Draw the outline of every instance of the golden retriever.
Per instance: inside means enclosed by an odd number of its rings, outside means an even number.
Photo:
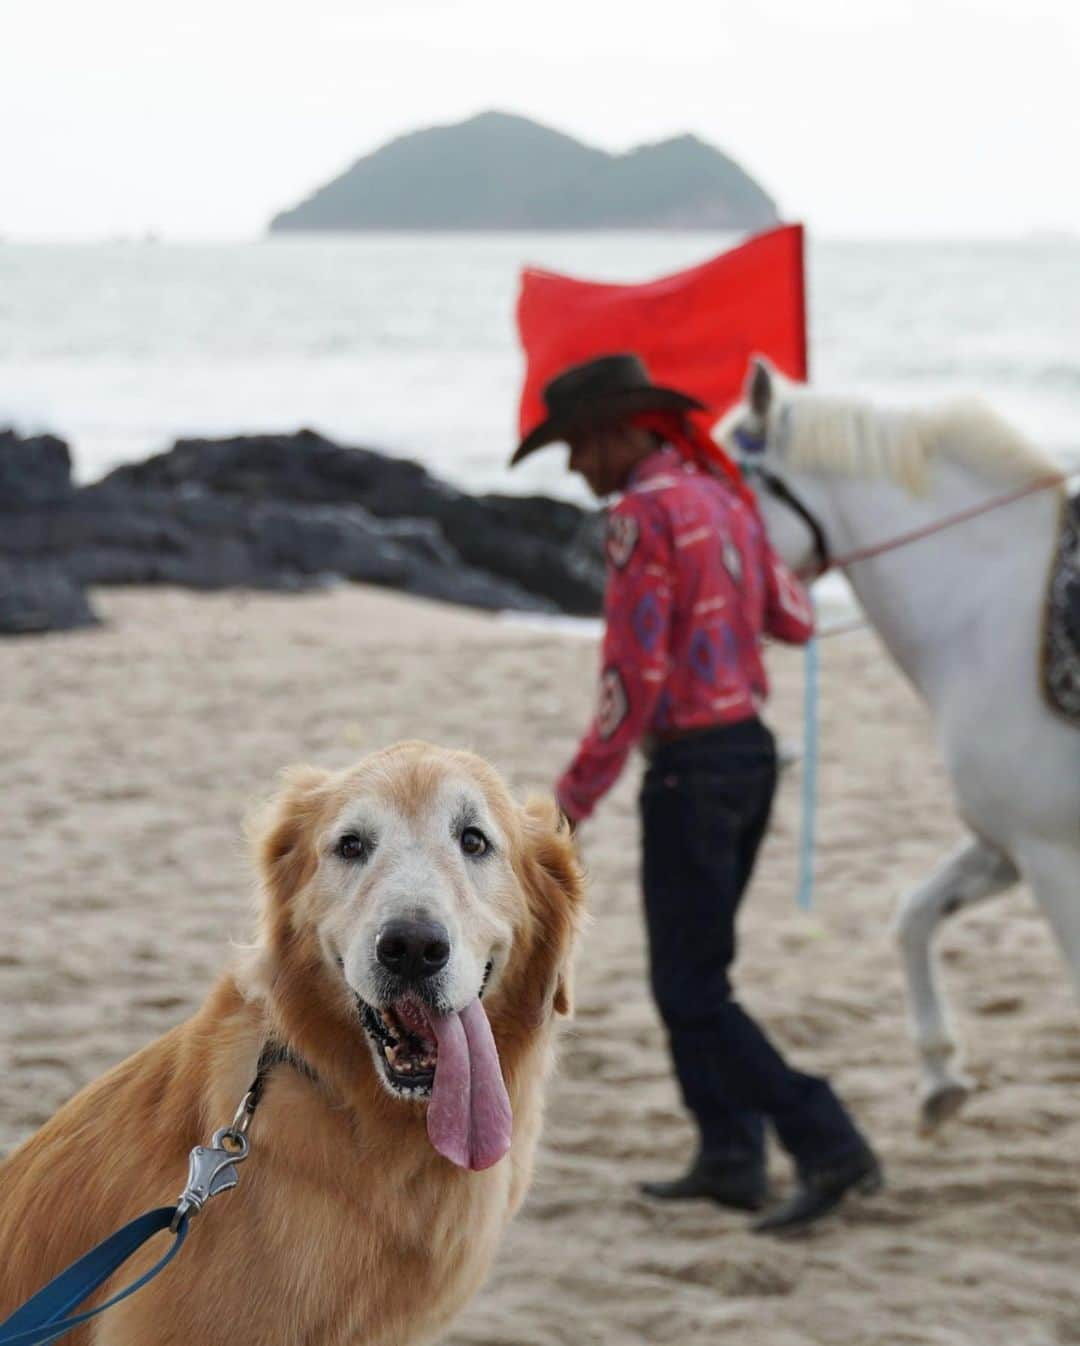
[[[177,1260],[146,1288],[65,1339],[74,1346],[397,1346],[435,1337],[485,1278],[503,1228],[527,1189],[539,1125],[555,1015],[569,1010],[568,977],[582,901],[582,877],[554,803],[514,804],[493,768],[473,755],[410,741],[372,755],[340,774],[303,767],[290,772],[255,836],[263,906],[258,943],[222,977],[196,1015],[82,1090],[0,1168],[0,1320],[67,1264],[141,1211],[174,1203],[184,1183],[190,1149],[230,1123],[268,1041],[289,1054],[268,1072],[237,1186],[197,1215]],[[157,1259],[166,1242],[157,1238],[112,1279],[113,1292]]]

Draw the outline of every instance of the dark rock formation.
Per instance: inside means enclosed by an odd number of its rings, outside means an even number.
[[[40,562],[13,561],[0,555],[0,634],[23,634],[72,629],[95,624],[96,619],[80,583],[62,565],[52,561]]]
[[[305,430],[297,435],[180,442],[169,452],[119,469],[94,486],[74,488],[66,445],[51,437],[25,440],[0,434],[0,633],[61,629],[95,620],[82,588],[89,585],[166,583],[208,589],[239,586],[293,590],[347,578],[479,608],[594,613],[599,609],[603,583],[596,520],[572,506],[539,498],[472,497],[435,479],[417,464],[341,446]]]
[[[358,506],[376,519],[425,521],[431,537],[441,539],[460,562],[508,580],[565,612],[589,616],[600,610],[603,582],[597,516],[570,504],[541,497],[471,496],[435,478],[416,462],[391,458],[370,450],[340,446],[307,429],[295,435],[238,437],[222,440],[181,440],[167,453],[117,469],[102,483],[106,489],[114,485],[165,490],[196,484],[215,494],[252,501],[261,499],[324,505],[329,507]]]
[[[778,223],[777,206],[755,180],[727,155],[689,134],[615,155],[586,145],[569,136],[519,116],[490,111],[456,125],[428,128],[400,137],[360,160],[301,204],[274,217],[270,231],[409,229],[420,230],[678,228],[763,229]]]
[[[0,511],[29,505],[49,503],[69,497],[74,489],[71,479],[71,464],[68,446],[60,439],[50,435],[22,438],[9,429],[0,431]]]

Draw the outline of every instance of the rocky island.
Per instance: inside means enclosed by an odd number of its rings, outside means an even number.
[[[578,230],[630,228],[760,230],[778,223],[777,205],[756,181],[728,156],[693,135],[683,135],[614,155],[519,116],[490,111],[455,125],[430,128],[403,135],[363,158],[299,204],[273,217],[270,232],[398,230]]]

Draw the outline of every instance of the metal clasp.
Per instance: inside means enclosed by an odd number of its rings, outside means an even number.
[[[246,1137],[249,1128],[258,1102],[258,1097],[255,1089],[251,1089],[244,1096],[239,1104],[229,1128],[225,1132],[225,1136],[233,1136],[240,1139]]]
[[[187,1184],[178,1199],[176,1212],[169,1227],[174,1233],[184,1218],[198,1213],[209,1199],[237,1185],[238,1179],[235,1166],[247,1157],[250,1149],[246,1134],[250,1119],[250,1112],[241,1117],[247,1102],[245,1097],[232,1126],[214,1132],[211,1146],[197,1146],[190,1152]]]

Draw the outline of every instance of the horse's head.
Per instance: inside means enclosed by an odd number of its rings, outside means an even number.
[[[762,357],[754,357],[748,374],[743,399],[724,416],[714,434],[738,462],[758,498],[773,548],[795,572],[812,573],[824,569],[827,558],[826,543],[817,521],[788,483],[790,470],[786,462],[786,441],[794,386]]]

